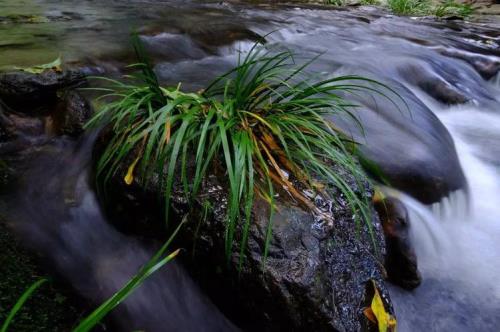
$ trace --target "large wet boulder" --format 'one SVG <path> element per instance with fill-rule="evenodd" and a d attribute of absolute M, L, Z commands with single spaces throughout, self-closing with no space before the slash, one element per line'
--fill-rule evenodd
<path fill-rule="evenodd" d="M 220 211 L 212 216 L 212 220 L 202 224 L 198 232 L 195 250 L 195 260 L 193 264 L 198 272 L 199 279 L 211 280 L 221 278 L 216 285 L 231 285 L 230 296 L 223 299 L 224 306 L 240 307 L 245 312 L 254 313 L 241 323 L 246 330 L 264 329 L 269 331 L 288 330 L 300 331 L 309 328 L 318 331 L 359 331 L 366 323 L 365 318 L 362 314 L 363 307 L 369 300 L 366 286 L 374 279 L 387 297 L 383 282 L 384 273 L 381 264 L 382 254 L 375 252 L 367 227 L 362 227 L 362 231 L 358 235 L 351 213 L 344 208 L 337 210 L 334 229 L 326 230 L 317 224 L 311 214 L 297 207 L 281 202 L 273 219 L 272 236 L 267 257 L 264 262 L 264 250 L 266 233 L 269 220 L 269 209 L 266 203 L 259 201 L 254 208 L 248 246 L 245 251 L 246 258 L 240 271 L 236 271 L 240 260 L 238 245 L 233 251 L 227 275 L 217 275 L 217 268 L 224 260 L 224 214 Z M 377 238 L 373 240 L 378 244 L 379 251 L 384 249 L 383 241 L 380 237 L 380 228 L 378 220 L 374 219 Z M 196 227 L 193 223 L 188 229 L 189 235 L 195 236 Z M 243 307 L 237 303 L 244 303 Z"/>
<path fill-rule="evenodd" d="M 177 243 L 187 249 L 190 254 L 184 262 L 191 273 L 228 317 L 245 330 L 281 331 L 285 330 L 300 331 L 308 329 L 319 331 L 363 331 L 368 324 L 362 309 L 370 302 L 369 285 L 375 280 L 383 295 L 389 311 L 393 310 L 383 281 L 385 274 L 383 266 L 385 245 L 379 220 L 374 213 L 370 226 L 362 223 L 358 225 L 344 198 L 334 193 L 335 201 L 331 213 L 333 217 L 333 227 L 322 226 L 311 213 L 291 203 L 284 192 L 277 200 L 277 208 L 272 221 L 272 234 L 267 257 L 264 261 L 266 233 L 268 229 L 270 212 L 267 202 L 258 199 L 254 206 L 248 240 L 240 270 L 240 245 L 242 228 L 238 228 L 236 239 L 229 258 L 224 254 L 225 243 L 224 236 L 226 229 L 225 215 L 227 200 L 225 183 L 212 175 L 206 182 L 192 210 L 186 203 L 180 183 L 172 197 L 173 220 L 187 219 Z M 164 225 L 161 211 L 162 191 L 158 184 L 142 185 L 135 181 L 130 187 L 123 183 L 123 174 L 119 174 L 108 187 L 108 211 L 119 226 L 150 223 Z M 367 188 L 355 188 L 354 181 L 346 174 L 345 178 L 360 195 L 367 194 Z M 150 215 L 150 220 L 145 222 L 145 215 Z M 373 229 L 374 234 L 371 238 L 369 228 Z M 152 231 L 147 236 L 159 233 Z"/>

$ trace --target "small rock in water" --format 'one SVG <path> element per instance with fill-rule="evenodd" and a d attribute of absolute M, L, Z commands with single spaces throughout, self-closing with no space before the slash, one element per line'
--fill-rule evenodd
<path fill-rule="evenodd" d="M 88 101 L 79 93 L 76 91 L 72 90 L 65 93 L 61 105 L 64 108 L 61 110 L 62 114 L 62 121 L 60 129 L 60 133 L 72 136 L 77 136 L 83 132 L 85 123 L 89 120 L 92 114 L 92 109 Z"/>
<path fill-rule="evenodd" d="M 391 198 L 384 198 L 386 199 L 375 200 L 374 205 L 380 217 L 386 241 L 387 251 L 385 265 L 388 275 L 390 281 L 403 288 L 411 290 L 419 286 L 422 280 L 418 267 L 416 254 L 410 242 L 408 231 L 409 227 L 409 216 L 405 206 L 399 200 Z"/>

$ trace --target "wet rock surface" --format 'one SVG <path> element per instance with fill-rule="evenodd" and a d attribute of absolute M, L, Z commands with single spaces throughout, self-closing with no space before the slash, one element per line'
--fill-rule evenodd
<path fill-rule="evenodd" d="M 0 123 L 2 142 L 11 144 L 23 141 L 27 143 L 44 134 L 51 135 L 67 135 L 75 137 L 83 133 L 84 125 L 90 118 L 93 111 L 90 103 L 74 89 L 87 83 L 85 77 L 80 71 L 67 70 L 61 72 L 54 70 L 47 70 L 40 74 L 29 73 L 20 71 L 0 74 Z"/>
<path fill-rule="evenodd" d="M 182 231 L 179 243 L 191 253 L 193 258 L 184 261 L 190 272 L 227 316 L 245 330 L 280 331 L 286 329 L 294 331 L 309 329 L 320 331 L 356 331 L 364 329 L 368 324 L 361 310 L 371 300 L 366 289 L 373 279 L 378 284 L 390 311 L 392 309 L 384 283 L 385 272 L 383 266 L 385 247 L 380 223 L 374 214 L 373 220 L 374 238 L 370 237 L 367 225 L 356 225 L 351 212 L 342 198 L 337 197 L 339 205 L 333 210 L 334 224 L 332 230 L 319 225 L 310 213 L 290 204 L 285 197 L 278 200 L 278 206 L 273 218 L 271 239 L 266 260 L 263 265 L 265 242 L 269 218 L 269 206 L 264 201 L 257 201 L 253 209 L 248 244 L 244 251 L 245 256 L 239 272 L 241 231 L 240 227 L 228 262 L 224 252 L 225 216 L 226 199 L 224 185 L 213 175 L 206 183 L 193 209 L 189 209 L 181 192 L 177 192 L 172 196 L 175 219 L 187 218 L 188 222 Z M 109 200 L 106 205 L 112 208 L 110 212 L 117 225 L 131 223 L 128 219 L 148 210 L 152 217 L 152 211 L 158 211 L 156 218 L 143 223 L 163 223 L 160 206 L 161 188 L 154 184 L 145 186 L 135 183 L 131 186 L 124 185 L 120 177 L 113 182 L 108 193 Z"/>
<path fill-rule="evenodd" d="M 40 74 L 35 74 L 23 71 L 0 73 L 0 98 L 5 103 L 11 107 L 15 106 L 15 110 L 19 112 L 32 112 L 37 110 L 37 104 L 40 108 L 53 102 L 57 99 L 57 94 L 59 90 L 77 87 L 86 83 L 85 77 L 81 72 L 70 70 L 61 71 L 53 70 L 47 70 Z"/>
<path fill-rule="evenodd" d="M 58 131 L 62 134 L 75 137 L 83 133 L 84 129 L 84 126 L 91 117 L 93 113 L 91 105 L 81 94 L 73 90 L 65 92 L 58 107 L 58 113 L 60 116 L 58 127 Z"/>
<path fill-rule="evenodd" d="M 39 118 L 20 115 L 13 112 L 10 108 L 2 107 L 0 102 L 0 153 L 3 157 L 4 160 L 14 157 L 15 158 L 17 153 L 22 153 L 32 149 L 38 142 L 45 141 L 41 137 L 45 132 L 45 128 L 44 121 Z"/>

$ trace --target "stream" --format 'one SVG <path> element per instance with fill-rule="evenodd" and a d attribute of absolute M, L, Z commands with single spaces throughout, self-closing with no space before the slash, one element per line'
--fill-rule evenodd
<path fill-rule="evenodd" d="M 402 165 L 412 165 L 425 175 L 441 168 L 454 184 L 463 172 L 467 184 L 465 189 L 456 190 L 439 202 L 423 205 L 408 191 L 389 188 L 387 192 L 403 201 L 410 212 L 410 233 L 424 283 L 412 291 L 389 287 L 400 332 L 429 331 L 497 331 L 500 322 L 500 195 L 500 22 L 477 23 L 397 17 L 372 7 L 341 10 L 285 5 L 261 5 L 242 2 L 154 1 L 102 1 L 0 0 L 0 69 L 51 62 L 60 55 L 68 67 L 83 68 L 88 74 L 119 76 L 126 64 L 134 62 L 127 34 L 136 28 L 156 64 L 155 69 L 163 84 L 181 83 L 195 92 L 217 75 L 234 66 L 239 53 L 249 49 L 260 36 L 266 36 L 267 44 L 294 50 L 299 61 L 321 55 L 309 70 L 325 75 L 358 74 L 378 80 L 394 89 L 408 104 L 409 112 L 393 110 L 387 100 L 358 99 L 363 106 L 358 114 L 368 129 L 362 139 L 375 157 Z M 31 246 L 44 249 L 65 276 L 82 294 L 87 292 L 96 301 L 105 299 L 95 289 L 109 293 L 130 276 L 147 259 L 151 249 L 119 233 L 106 223 L 87 180 L 92 136 L 77 142 L 47 138 L 36 162 L 26 162 L 25 187 L 13 193 L 5 205 L 5 211 L 32 240 Z M 207 332 L 236 329 L 210 302 L 178 266 L 164 268 L 168 284 L 160 284 L 159 278 L 153 279 L 126 303 L 122 328 L 143 323 L 155 331 L 161 326 L 170 330 L 195 331 L 197 326 L 204 326 Z M 446 147 L 456 148 L 458 158 L 456 166 Z M 90 276 L 82 279 L 81 268 Z M 160 325 L 164 319 L 170 325 Z"/>

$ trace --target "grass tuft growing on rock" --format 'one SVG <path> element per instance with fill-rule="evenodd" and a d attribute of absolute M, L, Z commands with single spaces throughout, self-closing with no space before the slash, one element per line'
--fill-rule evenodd
<path fill-rule="evenodd" d="M 456 16 L 464 18 L 468 17 L 473 14 L 474 10 L 473 5 L 469 3 L 459 3 L 454 0 L 445 0 L 444 2 L 434 8 L 434 15 L 437 17 Z"/>
<path fill-rule="evenodd" d="M 326 223 L 333 224 L 331 215 L 320 210 L 307 192 L 328 197 L 326 187 L 336 189 L 347 201 L 357 222 L 364 220 L 371 227 L 370 211 L 365 195 L 356 194 L 343 175 L 337 173 L 331 165 L 339 165 L 354 177 L 361 189 L 365 176 L 353 155 L 357 146 L 334 124 L 325 120 L 326 115 L 343 114 L 353 117 L 351 111 L 355 106 L 340 95 L 345 93 L 378 92 L 382 85 L 374 81 L 357 76 L 341 76 L 318 80 L 305 73 L 312 60 L 299 65 L 290 51 L 278 51 L 256 44 L 245 56 L 241 55 L 235 68 L 217 79 L 200 93 L 183 92 L 180 87 L 161 87 L 136 37 L 134 44 L 140 63 L 133 66 L 141 70 L 140 74 L 129 77 L 127 82 L 109 80 L 110 87 L 102 90 L 106 92 L 103 98 L 111 98 L 90 122 L 89 126 L 107 126 L 111 131 L 111 138 L 97 165 L 97 175 L 106 181 L 124 170 L 119 166 L 128 163 L 128 170 L 123 176 L 127 185 L 133 182 L 138 172 L 144 182 L 159 174 L 164 191 L 166 218 L 168 223 L 168 213 L 174 182 L 179 179 L 187 200 L 193 203 L 206 177 L 214 172 L 223 174 L 228 183 L 225 240 L 227 258 L 231 255 L 235 238 L 240 231 L 240 258 L 244 257 L 244 250 L 247 243 L 253 204 L 256 198 L 266 199 L 274 212 L 276 192 L 284 190 L 290 198 Z M 272 211 L 266 234 L 265 257 L 271 236 Z"/>
<path fill-rule="evenodd" d="M 464 3 L 459 3 L 454 0 L 446 0 L 440 4 L 434 5 L 428 0 L 388 0 L 388 5 L 392 12 L 398 15 L 409 16 L 409 15 L 424 16 L 426 15 L 440 17 L 450 17 L 454 16 L 464 18 L 470 16 L 474 11 L 472 4 Z"/>
<path fill-rule="evenodd" d="M 345 0 L 324 0 L 324 2 L 325 4 L 335 6 L 340 7 L 345 5 Z"/>
<path fill-rule="evenodd" d="M 431 5 L 429 0 L 388 0 L 387 3 L 392 12 L 398 15 L 402 15 L 406 16 L 411 15 L 426 15 L 430 11 Z"/>

